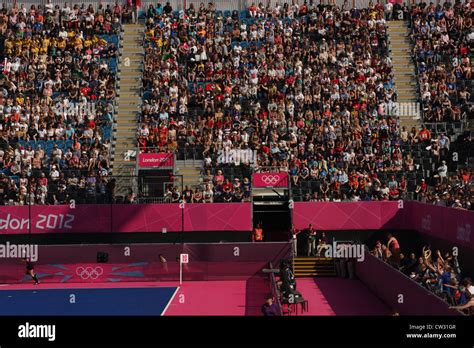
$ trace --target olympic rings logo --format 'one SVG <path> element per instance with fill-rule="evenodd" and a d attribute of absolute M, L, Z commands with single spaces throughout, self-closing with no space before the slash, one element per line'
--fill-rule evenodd
<path fill-rule="evenodd" d="M 280 175 L 263 175 L 261 178 L 264 183 L 267 184 L 275 185 L 276 184 L 280 181 Z"/>
<path fill-rule="evenodd" d="M 83 280 L 90 279 L 94 280 L 96 279 L 103 274 L 103 268 L 101 267 L 93 267 L 89 266 L 87 267 L 77 267 L 76 270 L 76 274 L 82 278 Z"/>

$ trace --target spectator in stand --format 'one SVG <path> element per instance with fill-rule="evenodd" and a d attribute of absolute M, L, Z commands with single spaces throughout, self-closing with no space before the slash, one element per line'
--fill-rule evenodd
<path fill-rule="evenodd" d="M 470 279 L 466 278 L 460 283 L 461 273 L 457 258 L 449 253 L 442 254 L 438 249 L 433 257 L 429 247 L 423 247 L 422 256 L 417 259 L 415 253 L 410 253 L 410 257 L 406 258 L 403 253 L 400 252 L 400 248 L 391 235 L 388 235 L 390 239 L 387 248 L 378 241 L 371 254 L 382 259 L 409 276 L 420 284 L 444 299 L 449 303 L 453 305 L 462 305 L 466 303 L 466 294 L 469 290 Z M 399 263 L 393 262 L 394 256 L 398 253 L 400 262 Z"/>
<path fill-rule="evenodd" d="M 409 14 L 406 6 L 375 4 L 363 9 L 348 9 L 346 4 L 340 7 L 333 5 L 296 4 L 272 7 L 254 3 L 248 8 L 248 18 L 241 18 L 237 10 L 225 16 L 212 3 L 196 8 L 192 5 L 177 15 L 167 3 L 164 9 L 150 5 L 146 17 L 144 72 L 143 76 L 144 102 L 137 134 L 140 152 L 175 152 L 179 158 L 195 157 L 204 159 L 205 166 L 215 173 L 224 166 L 259 171 L 271 167 L 288 172 L 293 188 L 306 190 L 299 198 L 323 201 L 394 200 L 411 197 L 416 182 L 421 188 L 415 191 L 419 199 L 431 203 L 435 200 L 419 179 L 399 180 L 406 171 L 414 173 L 420 165 L 412 152 L 412 145 L 429 146 L 436 165 L 447 158 L 450 142 L 448 135 L 442 134 L 438 137 L 425 127 L 418 130 L 399 129 L 399 122 L 392 112 L 397 96 L 393 80 L 392 64 L 387 47 L 386 18 L 412 17 L 415 24 L 413 37 L 422 54 L 418 68 L 423 99 L 436 99 L 433 111 L 426 112 L 437 119 L 444 109 L 455 120 L 465 108 L 454 105 L 458 70 L 438 85 L 431 77 L 444 79 L 443 71 L 433 70 L 439 60 L 430 40 L 434 38 L 445 44 L 436 46 L 437 51 L 450 52 L 455 50 L 445 36 L 447 31 L 455 44 L 459 43 L 461 56 L 455 64 L 469 77 L 469 65 L 465 59 L 470 50 L 464 39 L 464 27 L 450 18 L 434 18 L 436 12 L 451 13 L 452 9 L 444 5 L 437 10 L 420 5 Z M 204 183 L 198 191 L 199 200 L 206 184 L 214 191 L 214 201 L 233 201 L 248 200 L 250 190 L 222 186 L 227 176 L 218 182 Z M 235 160 L 243 156 L 224 156 L 231 151 L 256 154 L 253 160 Z M 469 205 L 469 196 L 464 192 L 459 202 L 464 208 Z M 459 92 L 460 99 L 469 100 L 468 90 Z M 386 182 L 395 173 L 396 187 Z M 456 4 L 454 11 L 462 12 L 462 5 Z M 429 29 L 435 22 L 440 28 Z M 457 32 L 449 32 L 452 26 Z"/>
<path fill-rule="evenodd" d="M 437 4 L 429 3 L 414 4 L 411 11 L 412 23 L 412 39 L 414 44 L 413 55 L 418 66 L 418 77 L 422 99 L 425 121 L 432 122 L 456 122 L 460 120 L 462 113 L 468 113 L 471 107 L 467 103 L 467 92 L 464 82 L 472 79 L 472 70 L 470 56 L 469 34 L 472 26 L 472 0 L 462 2 Z"/>

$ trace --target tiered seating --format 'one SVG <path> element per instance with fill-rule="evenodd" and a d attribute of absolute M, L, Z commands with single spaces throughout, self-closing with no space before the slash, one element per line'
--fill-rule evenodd
<path fill-rule="evenodd" d="M 426 4 L 415 5 L 412 9 L 412 36 L 414 44 L 414 53 L 418 71 L 418 76 L 424 112 L 424 122 L 441 122 L 458 123 L 461 119 L 471 108 L 474 101 L 472 73 L 472 63 L 474 59 L 471 40 L 467 37 L 471 34 L 472 20 L 472 2 L 452 4 L 448 2 L 442 5 Z"/>
<path fill-rule="evenodd" d="M 9 9 L 3 8 L 0 14 L 3 26 L 0 32 L 5 49 L 0 54 L 2 73 L 2 90 L 0 96 L 2 115 L 0 122 L 3 142 L 0 148 L 0 170 L 3 175 L 3 184 L 10 187 L 0 196 L 0 204 L 46 204 L 65 203 L 75 198 L 79 202 L 94 202 L 96 196 L 105 201 L 105 192 L 103 186 L 107 186 L 117 67 L 119 37 L 121 30 L 120 16 L 121 8 L 100 5 L 97 9 L 76 5 L 71 8 L 66 3 L 63 8 L 49 4 L 42 8 L 32 5 L 30 9 L 16 5 Z"/>

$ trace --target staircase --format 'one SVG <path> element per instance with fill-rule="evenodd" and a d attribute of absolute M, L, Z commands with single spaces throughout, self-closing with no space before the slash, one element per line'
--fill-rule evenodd
<path fill-rule="evenodd" d="M 118 112 L 116 116 L 116 124 L 114 136 L 114 152 L 112 160 L 112 174 L 116 179 L 116 195 L 126 196 L 131 191 L 137 193 L 136 179 L 131 177 L 136 175 L 137 155 L 137 122 L 141 106 L 141 84 L 143 52 L 142 40 L 143 38 L 143 24 L 124 24 L 124 32 L 122 43 L 121 57 L 119 67 L 119 95 L 117 104 L 118 108 Z"/>
<path fill-rule="evenodd" d="M 183 187 L 188 186 L 192 188 L 198 186 L 202 184 L 202 175 L 201 171 L 203 167 L 203 160 L 177 160 L 176 163 L 176 175 L 183 175 Z M 176 184 L 179 188 L 181 186 L 176 183 Z"/>
<path fill-rule="evenodd" d="M 388 21 L 388 33 L 389 37 L 394 76 L 395 87 L 397 92 L 397 98 L 400 120 L 400 127 L 404 126 L 409 130 L 414 126 L 418 128 L 421 124 L 421 111 L 418 102 L 418 98 L 419 94 L 415 74 L 415 67 L 412 61 L 411 54 L 411 45 L 409 37 L 409 30 L 406 22 L 402 21 Z"/>
<path fill-rule="evenodd" d="M 294 271 L 295 277 L 313 277 L 317 276 L 322 277 L 335 277 L 336 273 L 334 264 L 334 260 L 332 258 L 312 257 L 295 257 L 293 262 L 294 264 Z"/>

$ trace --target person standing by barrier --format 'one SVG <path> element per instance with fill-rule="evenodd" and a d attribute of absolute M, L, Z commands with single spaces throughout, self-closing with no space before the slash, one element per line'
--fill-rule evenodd
<path fill-rule="evenodd" d="M 254 228 L 254 230 L 252 236 L 252 241 L 255 242 L 259 242 L 263 241 L 263 230 L 260 223 Z"/>
<path fill-rule="evenodd" d="M 318 240 L 318 244 L 316 248 L 317 250 L 316 256 L 321 257 L 322 254 L 324 258 L 325 256 L 326 250 L 328 247 L 326 234 L 323 232 L 322 232 L 320 237 Z M 323 251 L 324 249 L 324 253 Z"/>
<path fill-rule="evenodd" d="M 294 224 L 293 223 L 290 231 L 290 235 L 292 242 L 293 251 L 293 255 L 296 256 L 298 255 L 298 245 L 297 236 L 300 231 L 296 228 Z"/>
<path fill-rule="evenodd" d="M 313 227 L 312 224 L 309 224 L 308 229 L 308 256 L 314 256 L 316 252 L 316 245 L 317 235 L 316 231 Z"/>
<path fill-rule="evenodd" d="M 401 252 L 399 243 L 397 239 L 390 233 L 388 233 L 387 236 L 388 241 L 387 244 L 387 248 L 390 250 L 391 254 L 391 261 L 398 266 L 399 266 L 400 260 L 400 252 Z"/>
<path fill-rule="evenodd" d="M 452 306 L 451 306 L 448 308 L 459 310 L 463 310 L 461 311 L 467 310 L 467 315 L 472 316 L 474 316 L 474 298 L 472 294 L 468 291 L 465 291 L 466 303 L 462 305 Z"/>

